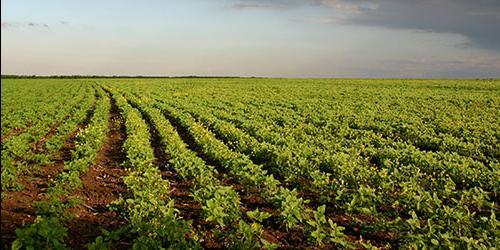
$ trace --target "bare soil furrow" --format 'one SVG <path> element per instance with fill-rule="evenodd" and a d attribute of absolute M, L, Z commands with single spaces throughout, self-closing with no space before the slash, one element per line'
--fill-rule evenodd
<path fill-rule="evenodd" d="M 122 149 L 126 136 L 124 121 L 119 111 L 115 101 L 109 96 L 111 107 L 109 114 L 108 131 L 106 140 L 99 152 L 96 161 L 85 173 L 80 176 L 83 185 L 79 188 L 72 195 L 81 199 L 81 204 L 69 210 L 74 216 L 67 225 L 69 233 L 66 243 L 73 249 L 84 249 L 86 243 L 91 242 L 100 234 L 102 229 L 110 231 L 117 229 L 126 223 L 124 219 L 118 216 L 116 212 L 109 210 L 108 205 L 123 195 L 127 193 L 127 188 L 122 179 L 129 174 L 120 165 L 125 161 L 126 156 Z M 74 235 L 79 235 L 79 237 L 74 237 Z"/>
<path fill-rule="evenodd" d="M 201 204 L 195 201 L 191 195 L 191 189 L 194 184 L 190 181 L 182 179 L 179 175 L 168 167 L 168 161 L 170 160 L 170 156 L 166 154 L 165 147 L 157 130 L 152 123 L 144 113 L 143 110 L 133 103 L 129 101 L 129 104 L 135 108 L 140 112 L 143 119 L 148 126 L 151 137 L 151 147 L 153 148 L 155 157 L 155 163 L 159 168 L 163 178 L 169 181 L 171 192 L 170 194 L 171 198 L 175 200 L 175 208 L 179 210 L 179 216 L 184 219 L 192 220 L 195 228 L 204 224 L 203 220 L 201 217 Z"/>
<path fill-rule="evenodd" d="M 71 152 L 74 150 L 76 137 L 79 131 L 87 127 L 93 115 L 95 107 L 95 102 L 91 109 L 88 110 L 85 118 L 70 135 L 69 139 L 65 143 L 58 153 L 56 157 L 51 164 L 43 165 L 28 166 L 28 170 L 21 173 L 18 177 L 18 182 L 22 185 L 23 189 L 16 191 L 2 190 L 1 215 L 1 230 L 2 248 L 8 248 L 15 238 L 15 229 L 29 225 L 34 221 L 36 214 L 35 202 L 44 200 L 46 191 L 53 183 L 57 175 L 62 172 L 64 166 L 64 162 L 71 160 L 72 156 Z"/>
<path fill-rule="evenodd" d="M 279 211 L 275 209 L 272 205 L 261 196 L 261 191 L 256 188 L 245 188 L 245 186 L 240 184 L 235 178 L 230 175 L 228 170 L 224 168 L 213 159 L 204 154 L 186 127 L 183 127 L 179 121 L 164 110 L 161 110 L 166 119 L 172 124 L 178 133 L 191 150 L 192 150 L 209 165 L 213 166 L 218 170 L 217 178 L 221 183 L 223 185 L 233 187 L 239 194 L 242 202 L 241 207 L 242 212 L 253 210 L 257 208 L 262 211 L 265 211 L 273 215 L 269 220 L 264 222 L 263 237 L 268 241 L 276 244 L 285 249 L 306 249 L 307 237 L 301 229 L 294 229 L 286 230 L 278 220 L 279 215 Z"/>

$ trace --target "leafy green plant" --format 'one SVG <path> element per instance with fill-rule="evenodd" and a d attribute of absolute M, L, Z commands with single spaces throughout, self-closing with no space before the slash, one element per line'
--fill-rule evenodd
<path fill-rule="evenodd" d="M 22 249 L 65 249 L 67 248 L 64 242 L 64 238 L 66 237 L 67 233 L 66 229 L 61 222 L 59 218 L 55 217 L 40 217 L 40 216 L 36 218 L 34 223 L 29 226 L 25 228 L 20 229 L 16 229 L 16 233 L 17 239 L 13 242 L 12 247 L 13 250 Z"/>

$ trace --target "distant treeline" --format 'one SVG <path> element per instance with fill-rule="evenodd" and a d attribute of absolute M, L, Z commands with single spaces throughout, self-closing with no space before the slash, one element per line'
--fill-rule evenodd
<path fill-rule="evenodd" d="M 1 75 L 1 79 L 73 79 L 96 78 L 173 78 L 171 79 L 180 78 L 269 78 L 267 77 L 243 76 L 199 76 L 195 75 L 183 76 L 143 76 L 139 75 L 135 76 L 123 76 L 115 75 L 111 76 L 99 75 L 52 75 L 48 76 L 34 75 Z M 414 80 L 419 79 L 423 80 L 434 79 L 441 79 L 441 78 L 338 78 L 336 79 L 380 79 L 378 80 L 386 79 L 399 80 L 397 79 L 410 80 L 408 79 Z M 500 78 L 459 78 L 456 80 L 470 80 L 491 81 L 495 81 L 500 79 Z M 330 78 L 322 78 L 325 79 L 335 79 L 335 76 Z M 442 78 L 443 80 L 448 78 Z"/>
<path fill-rule="evenodd" d="M 54 78 L 69 79 L 92 78 L 257 78 L 255 77 L 250 77 L 230 76 L 195 76 L 197 75 L 189 76 L 113 76 L 91 75 L 53 75 L 49 76 L 29 75 L 1 75 L 1 79 L 33 79 Z"/>

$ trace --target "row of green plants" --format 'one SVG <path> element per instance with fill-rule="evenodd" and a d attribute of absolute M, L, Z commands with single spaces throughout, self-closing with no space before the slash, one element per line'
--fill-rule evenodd
<path fill-rule="evenodd" d="M 406 86 L 416 91 L 403 92 L 398 89 L 379 85 L 368 86 L 368 84 L 363 85 L 363 89 L 353 90 L 356 86 L 346 83 L 346 86 L 320 86 L 318 90 L 309 90 L 312 94 L 306 98 L 300 92 L 304 86 L 290 86 L 286 89 L 280 88 L 281 92 L 269 91 L 252 91 L 248 93 L 219 91 L 224 97 L 221 102 L 211 103 L 218 108 L 229 108 L 233 110 L 247 110 L 252 119 L 268 125 L 274 125 L 302 137 L 318 137 L 327 132 L 334 135 L 337 128 L 344 124 L 356 129 L 371 130 L 389 138 L 402 140 L 425 150 L 453 152 L 485 162 L 485 161 L 498 159 L 498 139 L 492 131 L 498 128 L 496 111 L 500 104 L 493 92 L 487 92 L 480 88 L 474 91 L 469 91 L 462 89 L 442 89 L 438 91 L 434 88 Z"/>
<path fill-rule="evenodd" d="M 174 118 L 185 128 L 189 131 L 197 144 L 206 155 L 217 162 L 221 166 L 228 169 L 231 175 L 235 176 L 238 181 L 246 188 L 247 192 L 251 187 L 261 190 L 261 195 L 276 207 L 280 213 L 280 220 L 286 228 L 301 227 L 320 245 L 325 241 L 340 244 L 345 247 L 350 246 L 350 244 L 341 232 L 342 228 L 331 221 L 327 221 L 324 216 L 324 210 L 319 209 L 315 211 L 306 206 L 307 201 L 299 197 L 296 190 L 290 190 L 284 187 L 280 186 L 280 182 L 270 175 L 258 165 L 256 165 L 246 156 L 232 151 L 212 134 L 197 123 L 187 113 L 183 113 L 168 106 L 155 103 L 153 105 Z M 323 218 L 325 223 L 320 223 L 316 219 Z"/>
<path fill-rule="evenodd" d="M 413 144 L 415 139 L 423 142 L 415 145 L 434 150 L 440 149 L 459 153 L 468 152 L 464 155 L 479 159 L 494 159 L 494 153 L 499 151 L 497 144 L 498 140 L 492 132 L 499 127 L 495 122 L 497 116 L 494 110 L 498 108 L 499 102 L 490 93 L 480 90 L 474 92 L 458 90 L 447 91 L 443 94 L 427 89 L 411 92 L 401 93 L 398 97 L 393 94 L 399 92 L 393 88 L 386 88 L 378 86 L 365 86 L 361 93 L 354 93 L 350 84 L 333 88 L 326 84 L 318 89 L 310 90 L 311 95 L 306 98 L 301 93 L 303 86 L 295 86 L 279 87 L 280 92 L 270 91 L 249 91 L 245 94 L 240 91 L 227 91 L 231 88 L 217 88 L 218 96 L 222 96 L 219 102 L 210 102 L 209 95 L 210 89 L 203 89 L 201 94 L 194 92 L 200 97 L 193 101 L 205 100 L 218 109 L 246 110 L 253 119 L 267 125 L 276 125 L 298 136 L 307 137 L 314 137 L 325 132 L 334 132 L 339 125 L 346 124 L 352 128 L 363 129 L 370 129 L 389 137 L 402 139 Z M 446 94 L 453 95 L 457 98 L 450 99 Z M 247 86 L 235 88 L 245 90 Z M 433 141 L 425 142 L 427 138 Z M 178 99 L 184 99 L 183 95 Z M 464 113 L 470 114 L 464 117 Z"/>
<path fill-rule="evenodd" d="M 328 165 L 336 163 L 337 154 L 341 154 L 349 153 L 350 147 L 356 147 L 360 146 L 364 148 L 354 148 L 358 154 L 361 149 L 364 157 L 374 161 L 380 161 L 381 155 L 379 146 L 384 145 L 384 151 L 391 150 L 410 152 L 411 155 L 417 155 L 418 159 L 411 159 L 415 165 L 419 166 L 424 164 L 417 164 L 424 161 L 428 163 L 424 165 L 439 164 L 433 169 L 422 167 L 421 169 L 429 174 L 435 174 L 436 178 L 443 172 L 451 177 L 455 183 L 459 183 L 473 187 L 478 186 L 488 191 L 497 191 L 499 186 L 494 184 L 494 173 L 488 168 L 494 168 L 497 164 L 492 162 L 490 166 L 485 166 L 480 162 L 465 158 L 456 154 L 447 152 L 424 152 L 410 145 L 388 139 L 370 131 L 360 131 L 347 128 L 338 128 L 350 138 L 336 138 L 335 142 L 330 144 L 329 148 L 313 148 L 305 147 L 296 148 L 302 144 L 295 143 L 293 138 L 267 131 L 264 129 L 254 129 L 260 122 L 247 122 L 254 128 L 246 128 L 246 130 L 258 139 L 273 137 L 277 139 L 265 141 L 275 145 L 281 145 L 283 140 L 287 142 L 285 150 L 292 151 L 301 152 L 305 155 L 287 157 L 287 162 L 291 162 L 295 168 L 306 175 L 315 171 L 319 168 L 328 171 L 333 171 Z M 400 161 L 409 161 L 406 159 L 396 159 Z M 277 158 L 284 158 L 280 154 Z M 335 152 L 333 155 L 328 152 Z"/>
<path fill-rule="evenodd" d="M 371 230 L 390 230 L 400 233 L 399 241 L 411 244 L 426 242 L 430 245 L 434 241 L 443 237 L 447 238 L 447 244 L 460 246 L 475 242 L 476 246 L 488 245 L 487 240 L 489 236 L 482 235 L 476 239 L 464 237 L 464 235 L 472 236 L 475 231 L 491 232 L 492 227 L 496 222 L 495 214 L 496 206 L 489 197 L 494 194 L 486 192 L 478 187 L 474 187 L 474 173 L 490 177 L 483 180 L 484 186 L 495 185 L 494 175 L 479 168 L 471 173 L 471 169 L 459 164 L 444 164 L 440 162 L 424 163 L 421 159 L 429 160 L 416 149 L 407 153 L 406 159 L 417 159 L 421 161 L 412 164 L 422 166 L 418 168 L 400 166 L 409 163 L 399 162 L 390 165 L 390 160 L 398 157 L 403 151 L 390 150 L 391 142 L 386 140 L 377 143 L 381 145 L 390 145 L 385 150 L 394 154 L 389 156 L 388 163 L 383 164 L 384 170 L 380 171 L 376 168 L 361 165 L 353 167 L 349 162 L 341 162 L 344 167 L 332 173 L 324 173 L 317 170 L 309 170 L 304 172 L 312 177 L 311 185 L 326 203 L 334 203 L 338 209 L 347 213 L 366 214 L 379 218 L 374 222 L 364 226 L 365 228 L 374 227 L 370 224 L 378 225 Z M 246 134 L 228 122 L 219 120 L 200 107 L 188 109 L 193 113 L 198 113 L 197 117 L 234 148 L 249 155 L 261 162 L 272 163 L 271 168 L 280 168 L 279 156 L 287 150 L 266 142 L 259 143 L 256 139 Z M 442 225 L 441 216 L 434 216 L 445 211 L 463 211 L 452 213 L 456 220 L 463 220 L 462 213 L 471 214 L 466 220 L 477 222 L 472 224 L 477 228 L 467 233 L 462 229 L 441 228 L 440 232 L 434 229 L 433 234 L 422 233 L 413 241 L 408 242 L 408 234 L 417 234 L 410 224 L 411 220 L 405 220 L 415 212 L 420 214 L 421 220 L 427 220 L 429 225 Z M 467 178 L 465 183 L 469 185 L 465 191 L 455 189 L 456 176 L 448 175 L 449 171 Z M 300 171 L 300 165 L 293 168 L 285 168 L 284 172 Z M 488 211 L 485 216 L 480 216 L 471 212 L 478 210 Z M 378 153 L 384 151 L 369 151 L 372 147 L 366 142 L 364 152 L 373 152 Z M 366 133 L 364 137 L 370 140 L 383 139 Z M 429 178 L 431 171 L 436 173 Z M 301 184 L 298 188 L 308 186 Z M 419 228 L 418 232 L 426 231 Z M 487 219 L 487 223 L 480 222 Z M 426 172 L 419 170 L 424 168 Z"/>
<path fill-rule="evenodd" d="M 494 184 L 495 174 L 484 166 L 473 161 L 461 158 L 457 158 L 456 155 L 445 153 L 441 154 L 435 153 L 423 152 L 414 147 L 408 146 L 406 144 L 394 142 L 380 137 L 376 134 L 368 132 L 358 134 L 359 140 L 350 141 L 351 144 L 364 144 L 362 149 L 356 149 L 358 153 L 362 150 L 365 157 L 369 157 L 378 161 L 382 161 L 387 158 L 396 159 L 405 164 L 413 164 L 419 166 L 422 171 L 439 178 L 443 175 L 449 176 L 455 183 L 459 183 L 466 186 L 462 188 L 468 188 L 478 186 L 488 191 L 497 191 L 499 186 Z M 223 138 L 229 145 L 249 154 L 251 154 L 256 161 L 274 164 L 270 167 L 274 169 L 280 166 L 286 166 L 283 172 L 304 173 L 307 177 L 306 181 L 318 179 L 322 180 L 326 173 L 320 173 L 317 178 L 318 169 L 326 168 L 321 163 L 317 163 L 318 158 L 311 158 L 289 155 L 285 154 L 293 150 L 287 147 L 280 148 L 275 141 L 268 142 L 264 140 L 261 144 L 255 139 L 236 128 L 233 124 L 218 119 L 214 117 L 210 117 L 208 122 L 206 117 L 199 117 L 215 130 L 218 136 Z M 333 164 L 338 163 L 338 158 L 342 159 L 342 154 L 351 153 L 344 146 L 329 149 L 331 151 L 336 151 L 334 155 L 327 152 L 323 152 L 322 158 L 330 157 L 329 161 Z M 203 109 L 189 108 L 190 112 L 203 113 L 204 116 L 214 113 Z M 309 170 L 305 166 L 301 166 L 301 161 L 309 164 Z M 284 161 L 291 165 L 294 171 L 287 171 L 291 169 L 284 162 Z M 310 166 L 318 165 L 313 170 Z M 260 131 L 262 135 L 267 133 L 264 131 Z M 380 145 L 383 145 L 384 149 L 380 149 Z M 333 172 L 330 167 L 327 171 Z M 370 144 L 376 144 L 377 148 Z M 398 153 L 404 157 L 399 156 Z M 313 174 L 313 176 L 307 176 Z"/>
<path fill-rule="evenodd" d="M 330 146 L 324 149 L 322 154 L 319 148 L 314 151 L 306 152 L 310 155 L 309 159 L 303 156 L 297 163 L 298 166 L 301 162 L 308 162 L 310 166 L 315 166 L 327 171 L 332 171 L 332 168 L 328 168 L 329 163 L 336 163 L 336 157 L 328 152 L 345 153 L 349 153 L 349 147 L 354 147 L 357 153 L 378 165 L 390 155 L 391 160 L 395 160 L 404 164 L 414 164 L 424 172 L 438 179 L 443 175 L 449 176 L 458 185 L 464 188 L 480 187 L 487 191 L 498 192 L 499 185 L 496 184 L 494 170 L 499 163 L 492 162 L 488 165 L 485 165 L 472 159 L 448 152 L 432 152 L 422 151 L 415 147 L 399 141 L 394 141 L 379 135 L 371 131 L 359 130 L 355 130 L 347 128 L 337 128 L 349 138 L 336 138 L 336 142 L 330 144 L 336 146 Z M 251 133 L 259 138 L 273 133 L 262 130 L 254 130 Z M 285 139 L 289 141 L 288 145 L 298 145 L 294 140 L 282 135 L 272 135 L 276 138 Z M 317 169 L 309 169 L 305 173 L 310 173 Z M 278 145 L 278 142 L 271 140 L 272 144 Z"/>
<path fill-rule="evenodd" d="M 230 186 L 223 186 L 216 177 L 217 172 L 213 167 L 206 165 L 204 161 L 196 155 L 194 151 L 189 150 L 174 128 L 163 115 L 161 111 L 143 103 L 143 101 L 127 94 L 127 97 L 134 106 L 138 108 L 157 130 L 164 146 L 165 153 L 170 157 L 169 164 L 171 168 L 179 174 L 182 178 L 192 181 L 194 185 L 191 191 L 193 198 L 202 205 L 203 219 L 214 226 L 215 235 L 222 235 L 222 238 L 215 239 L 222 242 L 225 247 L 237 249 L 258 249 L 262 247 L 268 249 L 272 249 L 276 246 L 268 242 L 261 236 L 264 227 L 260 224 L 270 214 L 257 210 L 250 211 L 242 208 L 239 194 Z M 202 235 L 191 235 L 201 243 L 206 240 L 214 240 Z"/>
<path fill-rule="evenodd" d="M 91 165 L 95 163 L 98 153 L 105 140 L 108 129 L 108 117 L 110 106 L 109 100 L 102 89 L 97 89 L 97 99 L 94 112 L 89 123 L 79 129 L 75 139 L 75 147 L 72 151 L 72 159 L 64 163 L 64 168 L 56 177 L 53 184 L 47 189 L 44 199 L 35 203 L 37 211 L 37 216 L 33 224 L 23 228 L 16 229 L 16 239 L 12 244 L 12 249 L 66 249 L 65 238 L 74 236 L 69 236 L 66 224 L 73 217 L 67 210 L 78 205 L 82 202 L 78 198 L 71 194 L 78 188 L 82 186 L 80 175 L 86 171 Z"/>
<path fill-rule="evenodd" d="M 1 85 L 1 118 L 2 128 L 1 132 L 2 142 L 14 135 L 23 131 L 40 122 L 44 122 L 47 115 L 57 111 L 54 107 L 62 106 L 75 97 L 75 94 L 79 93 L 83 88 L 90 87 L 80 83 L 75 83 L 70 81 L 58 82 L 47 80 L 28 81 L 26 80 L 2 80 Z M 62 89 L 65 91 L 60 91 Z"/>
<path fill-rule="evenodd" d="M 196 242 L 186 237 L 192 230 L 187 222 L 179 218 L 174 206 L 174 200 L 169 197 L 170 189 L 168 181 L 163 180 L 158 166 L 154 165 L 154 154 L 150 144 L 150 135 L 147 124 L 142 119 L 141 114 L 127 103 L 126 99 L 113 88 L 105 87 L 115 101 L 124 120 L 126 129 L 126 138 L 123 149 L 126 153 L 127 159 L 124 164 L 129 174 L 123 179 L 129 191 L 128 195 L 120 197 L 117 201 L 113 202 L 112 208 L 121 214 L 128 221 L 127 225 L 115 232 L 108 232 L 96 239 L 88 248 L 93 249 L 109 249 L 122 237 L 131 238 L 133 249 L 198 249 Z"/>
<path fill-rule="evenodd" d="M 203 244 L 205 227 L 194 229 L 189 221 L 184 221 L 175 209 L 175 200 L 169 197 L 170 188 L 155 165 L 148 122 L 158 130 L 171 168 L 185 179 L 193 181 L 192 196 L 202 205 L 203 217 L 227 248 L 276 248 L 265 240 L 265 225 L 278 218 L 284 228 L 299 229 L 308 234 L 313 245 L 330 242 L 342 248 L 350 247 L 343 232 L 368 240 L 358 240 L 356 247 L 371 248 L 370 243 L 393 248 L 414 248 L 496 249 L 500 244 L 498 231 L 499 151 L 500 101 L 498 82 L 454 81 L 379 80 L 374 84 L 368 80 L 216 79 L 176 79 L 148 80 L 120 79 L 119 85 L 113 80 L 103 80 L 120 104 L 122 116 L 130 118 L 126 132 L 131 141 L 125 145 L 130 173 L 125 182 L 131 191 L 111 206 L 133 223 L 115 232 L 106 232 L 88 247 L 92 249 L 109 248 L 126 233 L 136 248 L 198 248 Z M 63 145 L 77 122 L 83 120 L 95 97 L 91 96 L 93 85 L 79 81 L 53 80 L 2 80 L 2 189 L 16 187 L 16 177 L 28 162 L 44 162 Z M 70 194 L 78 184 L 84 165 L 92 164 L 92 153 L 100 148 L 95 130 L 86 138 L 79 134 L 73 159 L 65 164 L 65 169 L 47 193 L 47 200 L 36 204 L 39 216 L 31 226 L 18 230 L 18 239 L 12 247 L 64 248 L 65 223 L 72 217 L 65 212 L 79 201 Z M 195 139 L 195 146 L 242 184 L 244 192 L 261 188 L 261 195 L 275 205 L 279 214 L 273 215 L 257 210 L 248 210 L 233 187 L 222 185 L 218 178 L 224 177 L 188 148 L 166 117 L 174 120 Z M 45 142 L 42 155 L 32 148 L 55 125 L 58 131 Z M 97 88 L 98 96 L 105 96 L 101 89 Z M 307 203 L 307 198 L 313 202 L 314 210 Z M 93 122 L 99 108 L 103 104 L 97 104 Z"/>
<path fill-rule="evenodd" d="M 450 152 L 435 152 L 423 151 L 416 147 L 400 141 L 395 141 L 382 135 L 369 130 L 354 129 L 347 126 L 338 126 L 335 133 L 339 136 L 333 138 L 327 137 L 328 133 L 314 134 L 314 140 L 302 137 L 296 138 L 295 134 L 279 133 L 280 129 L 275 127 L 271 129 L 261 119 L 254 117 L 246 119 L 240 117 L 249 116 L 250 112 L 239 112 L 229 116 L 224 111 L 214 110 L 205 111 L 216 115 L 222 119 L 228 119 L 246 132 L 263 142 L 267 142 L 276 145 L 279 149 L 276 158 L 282 164 L 274 164 L 273 169 L 277 166 L 285 167 L 281 172 L 289 180 L 296 181 L 301 179 L 312 180 L 310 174 L 320 169 L 327 172 L 334 172 L 336 167 L 330 167 L 337 162 L 337 158 L 354 153 L 360 154 L 363 149 L 363 158 L 368 158 L 373 161 L 380 161 L 379 153 L 381 144 L 385 150 L 411 151 L 412 155 L 420 155 L 418 161 L 425 161 L 440 164 L 436 168 L 445 172 L 457 183 L 464 183 L 473 187 L 478 186 L 488 191 L 498 191 L 498 185 L 494 184 L 494 174 L 490 169 L 495 167 L 499 162 L 492 162 L 486 165 L 478 161 Z M 433 169 L 421 168 L 429 174 L 441 174 Z M 360 159 L 352 159 L 362 165 L 368 165 Z M 321 141 L 324 145 L 314 147 L 315 141 Z M 404 161 L 407 159 L 395 159 L 399 161 Z M 266 117 L 274 117 L 268 113 Z M 270 108 L 260 108 L 265 111 Z M 206 103 L 199 105 L 205 107 Z M 294 171 L 288 171 L 290 167 Z M 420 167 L 421 164 L 414 164 Z"/>
<path fill-rule="evenodd" d="M 86 94 L 93 89 L 91 85 L 81 84 L 76 90 L 71 97 L 64 97 L 68 93 L 63 92 L 54 95 L 54 99 L 52 103 L 49 102 L 37 112 L 36 116 L 40 116 L 36 122 L 21 134 L 9 138 L 2 142 L 2 151 L 1 155 L 2 163 L 2 190 L 15 189 L 20 189 L 23 187 L 16 181 L 19 173 L 26 170 L 29 164 L 49 164 L 51 156 L 55 154 L 61 147 L 68 135 L 70 129 L 74 129 L 77 126 L 72 126 L 65 129 L 67 131 L 57 131 L 55 137 L 50 138 L 43 144 L 45 145 L 56 143 L 50 152 L 36 152 L 35 145 L 50 132 L 52 126 L 56 126 L 70 119 L 72 125 L 79 123 L 84 119 L 88 110 L 90 110 L 95 98 L 94 95 L 90 97 Z M 31 117 L 31 114 L 23 113 L 23 116 Z M 61 103 L 62 99 L 65 102 Z"/>
<path fill-rule="evenodd" d="M 311 187 L 331 212 L 370 218 L 368 222 L 362 220 L 353 224 L 361 228 L 363 234 L 380 231 L 395 235 L 391 241 L 392 246 L 432 246 L 438 241 L 440 245 L 452 247 L 485 247 L 498 245 L 498 237 L 495 233 L 497 221 L 498 205 L 495 201 L 498 191 L 498 158 L 490 152 L 495 152 L 495 115 L 494 108 L 499 102 L 480 86 L 471 93 L 453 89 L 459 96 L 458 101 L 451 100 L 446 96 L 448 89 L 429 92 L 434 86 L 409 86 L 417 90 L 404 98 L 386 98 L 399 90 L 392 85 L 371 87 L 364 93 L 357 87 L 369 85 L 362 83 L 319 87 L 324 93 L 307 89 L 305 84 L 279 86 L 270 84 L 223 84 L 191 81 L 184 82 L 138 85 L 134 83 L 127 84 L 122 88 L 130 88 L 148 98 L 160 99 L 180 109 L 185 109 L 196 117 L 195 113 L 215 115 L 214 119 L 224 123 L 225 132 L 205 121 L 201 121 L 231 148 L 247 155 L 255 162 L 263 165 L 265 169 L 301 190 Z M 405 124 L 415 124 L 407 135 L 422 127 L 423 134 L 414 133 L 413 137 L 423 137 L 427 134 L 450 140 L 436 148 L 430 147 L 412 141 L 411 136 L 398 135 L 396 130 L 405 130 Z M 464 114 L 485 104 L 483 111 L 469 115 L 464 126 L 456 121 Z M 454 148 L 450 145 L 463 143 L 470 151 Z M 427 105 L 422 109 L 414 105 L 416 99 Z M 388 129 L 370 128 L 362 124 L 374 124 Z M 421 122 L 412 112 L 423 112 Z M 452 117 L 446 118 L 445 109 L 451 110 Z M 388 104 L 394 100 L 396 113 Z M 428 124 L 433 124 L 432 115 L 437 121 L 431 129 Z M 401 103 L 408 102 L 412 110 Z M 421 223 L 420 227 L 415 227 L 416 220 Z"/>
<path fill-rule="evenodd" d="M 99 94 L 95 93 L 95 98 L 87 98 L 86 102 L 79 103 L 79 110 L 72 110 L 71 115 L 61 123 L 59 125 L 54 135 L 46 140 L 43 145 L 43 153 L 51 158 L 58 157 L 57 153 L 64 145 L 66 141 L 70 138 L 71 134 L 77 126 L 81 123 L 91 110 L 93 107 L 91 106 Z M 83 110 L 87 110 L 86 113 L 82 112 Z M 105 96 L 101 96 L 101 98 L 105 98 Z"/>

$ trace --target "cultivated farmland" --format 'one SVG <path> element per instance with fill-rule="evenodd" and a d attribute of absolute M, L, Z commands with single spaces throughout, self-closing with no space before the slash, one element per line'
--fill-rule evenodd
<path fill-rule="evenodd" d="M 500 247 L 499 213 L 500 169 L 500 80 L 409 80 L 200 78 L 157 79 L 1 79 L 2 247 L 115 249 L 205 248 L 210 249 L 347 249 L 450 248 L 495 249 Z"/>

